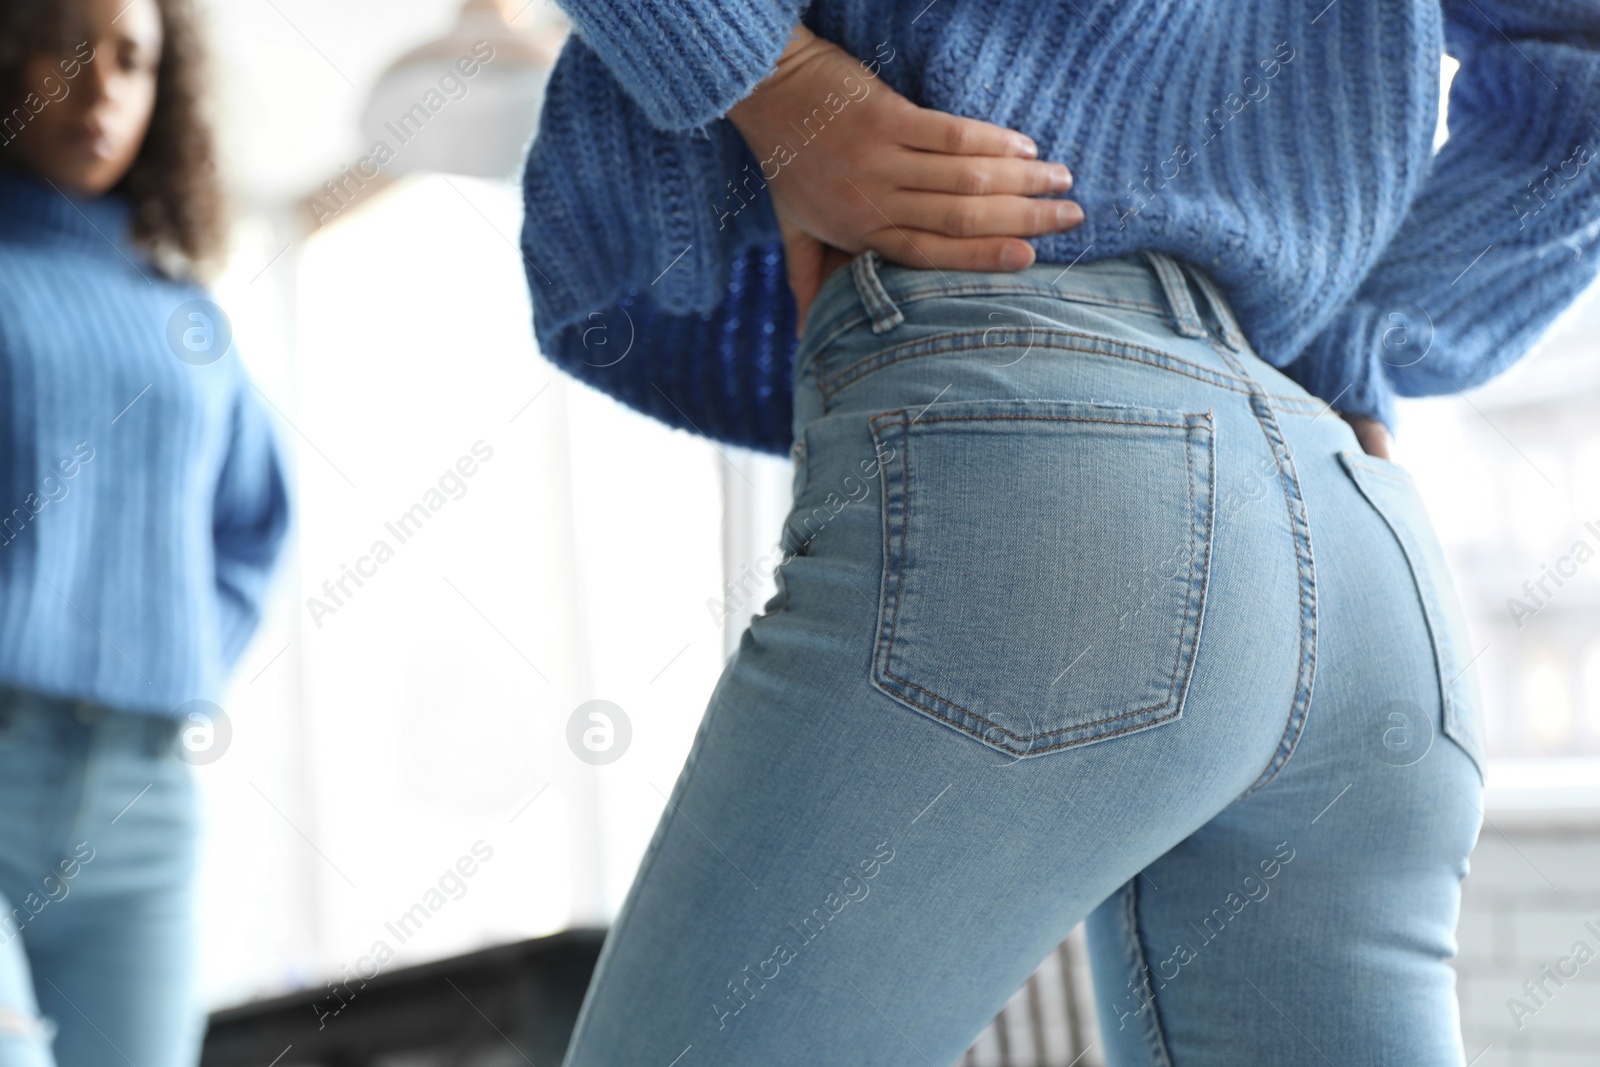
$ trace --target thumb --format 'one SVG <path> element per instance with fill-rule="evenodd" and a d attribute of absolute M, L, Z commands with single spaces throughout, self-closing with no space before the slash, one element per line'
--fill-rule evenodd
<path fill-rule="evenodd" d="M 1364 452 L 1385 459 L 1391 459 L 1390 446 L 1392 439 L 1386 426 L 1380 421 L 1370 417 L 1340 412 L 1341 417 L 1352 426 Z"/>

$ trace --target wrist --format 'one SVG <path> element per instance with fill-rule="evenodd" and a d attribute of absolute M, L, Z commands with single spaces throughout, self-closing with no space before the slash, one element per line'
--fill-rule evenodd
<path fill-rule="evenodd" d="M 787 44 L 776 65 L 776 69 L 762 81 L 745 97 L 728 109 L 726 116 L 753 149 L 764 114 L 796 56 L 813 46 L 819 39 L 803 22 L 797 22 L 792 30 Z"/>

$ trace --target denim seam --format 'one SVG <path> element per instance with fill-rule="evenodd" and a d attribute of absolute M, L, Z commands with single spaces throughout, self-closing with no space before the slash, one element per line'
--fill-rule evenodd
<path fill-rule="evenodd" d="M 1089 334 L 1038 326 L 1030 336 L 1045 333 L 1046 340 L 1029 342 L 1039 348 L 1110 356 L 1157 367 L 1246 395 L 1263 389 L 1254 379 L 1230 376 L 1189 362 L 1162 350 L 1130 342 L 1114 341 Z M 845 388 L 902 360 L 944 354 L 962 349 L 961 345 L 944 343 L 972 339 L 981 339 L 986 331 L 960 330 L 908 341 L 875 352 L 847 366 L 829 378 L 824 378 L 819 362 L 814 360 L 811 367 L 825 414 L 830 400 Z M 1279 396 L 1264 393 L 1290 406 L 1303 407 L 1307 412 L 1321 409 L 1321 402 L 1312 397 Z M 1094 341 L 1093 347 L 1056 343 L 1053 338 Z M 1147 358 L 1135 353 L 1145 353 L 1156 358 Z"/>
<path fill-rule="evenodd" d="M 1309 521 L 1292 455 L 1268 393 L 1231 351 L 1208 332 L 1206 341 L 1224 361 L 1251 384 L 1251 409 L 1275 457 L 1295 543 L 1301 621 L 1301 649 L 1297 670 L 1296 687 L 1280 748 L 1258 777 L 1236 800 L 1241 800 L 1264 788 L 1290 759 L 1304 730 L 1314 687 L 1317 639 L 1317 606 L 1315 568 Z M 1187 268 L 1215 317 L 1224 325 L 1233 318 L 1224 297 L 1199 268 Z"/>
<path fill-rule="evenodd" d="M 1001 282 L 992 284 L 926 285 L 909 288 L 892 296 L 899 305 L 950 295 L 1036 295 L 1042 298 L 1074 303 L 1085 303 L 1140 310 L 1164 317 L 1168 310 L 1159 304 L 1086 291 L 1066 289 L 1053 286 L 1040 286 Z"/>
<path fill-rule="evenodd" d="M 1096 335 L 1049 327 L 1032 327 L 1030 331 L 1030 344 L 1042 348 L 1119 356 L 1154 365 L 1242 392 L 1247 392 L 1242 382 L 1233 387 L 1227 383 L 1234 380 L 1227 375 L 1191 363 L 1169 353 L 1132 342 L 1113 341 Z M 901 360 L 956 351 L 964 346 L 944 342 L 983 340 L 988 329 L 965 329 L 950 331 L 905 342 L 879 350 L 854 362 L 827 379 L 818 374 L 824 398 L 830 398 L 846 387 Z M 1054 343 L 1057 338 L 1094 342 L 1092 347 Z M 1159 359 L 1150 360 L 1125 355 L 1116 349 L 1147 353 Z M 1184 368 L 1165 366 L 1166 362 L 1184 364 Z"/>
<path fill-rule="evenodd" d="M 1148 977 L 1150 970 L 1139 922 L 1138 899 L 1138 880 L 1140 873 L 1136 872 L 1122 887 L 1122 918 L 1126 961 L 1132 973 L 1130 987 L 1134 982 L 1147 995 L 1141 998 L 1145 1008 L 1139 1014 L 1144 1017 L 1142 1028 L 1153 1067 L 1172 1067 L 1169 1045 L 1159 1016 L 1154 990 L 1150 985 Z"/>
<path fill-rule="evenodd" d="M 796 475 L 796 487 L 790 507 L 796 506 L 804 496 L 809 486 L 810 448 L 808 439 L 809 427 L 803 427 L 797 440 Z M 789 607 L 789 588 L 786 578 L 776 573 L 782 566 L 787 565 L 789 559 L 782 559 L 775 571 L 775 579 L 781 587 L 782 595 L 780 611 L 786 611 Z M 797 544 L 789 558 L 803 554 L 801 550 L 806 546 L 803 538 Z M 786 532 L 790 529 L 786 520 L 785 527 Z"/>
<path fill-rule="evenodd" d="M 1208 335 L 1207 341 L 1230 366 L 1235 366 L 1251 383 L 1251 408 L 1274 454 L 1294 538 L 1301 614 L 1301 647 L 1297 670 L 1296 685 L 1285 730 L 1276 753 L 1254 782 L 1234 800 L 1243 800 L 1264 788 L 1288 762 L 1297 746 L 1308 716 L 1315 675 L 1317 635 L 1317 616 L 1315 568 L 1309 523 L 1292 455 L 1265 390 L 1222 344 Z"/>
<path fill-rule="evenodd" d="M 1168 308 L 1145 301 L 1130 300 L 1084 291 L 1006 283 L 951 285 L 919 285 L 894 294 L 885 287 L 885 292 L 899 305 L 947 296 L 992 295 L 1037 296 L 1042 299 L 1054 299 L 1066 302 L 1119 307 L 1145 312 L 1167 321 Z M 820 353 L 838 336 L 872 320 L 870 314 L 858 312 L 848 314 L 830 327 L 816 348 Z"/>
<path fill-rule="evenodd" d="M 1288 446 L 1266 400 L 1258 397 L 1253 403 L 1263 414 L 1257 416 L 1271 445 L 1284 447 L 1278 460 L 1279 478 L 1294 533 L 1301 615 L 1301 651 L 1297 668 L 1296 689 L 1279 754 L 1243 796 L 1248 796 L 1267 785 L 1290 759 L 1302 735 L 1308 717 L 1315 676 L 1317 635 L 1316 587 L 1313 550 L 1303 496 Z"/>
<path fill-rule="evenodd" d="M 1372 461 L 1371 457 L 1364 453 L 1352 453 L 1350 458 L 1352 462 L 1373 474 L 1388 480 L 1395 484 L 1415 487 L 1415 482 L 1408 475 L 1394 469 L 1389 465 L 1381 465 Z"/>
<path fill-rule="evenodd" d="M 1016 755 L 1031 755 L 1088 743 L 1167 722 L 1181 714 L 1178 674 L 1187 657 L 1189 665 L 1183 689 L 1192 673 L 1198 642 L 1198 624 L 1194 638 L 1189 637 L 1190 621 L 1195 618 L 1197 598 L 1202 613 L 1209 572 L 1209 551 L 1214 523 L 1207 521 L 1207 561 L 1196 586 L 1196 528 L 1191 437 L 1197 424 L 1192 420 L 1204 418 L 1209 431 L 1213 413 L 1184 413 L 1183 422 L 1153 422 L 1131 419 L 1033 415 L 943 416 L 924 421 L 993 421 L 997 419 L 1097 422 L 1119 425 L 1143 425 L 1182 430 L 1189 502 L 1190 566 L 1189 584 L 1168 693 L 1161 703 L 1096 720 L 1027 736 L 1018 734 L 957 703 L 939 695 L 892 671 L 887 664 L 893 649 L 903 588 L 903 569 L 909 524 L 911 475 L 909 453 L 904 438 L 909 423 L 904 417 L 909 408 L 874 415 L 871 421 L 876 437 L 880 421 L 900 425 L 904 489 L 899 510 L 901 551 L 896 555 L 893 581 L 885 586 L 893 588 L 893 608 L 886 642 L 880 616 L 873 668 L 898 682 L 1016 741 L 1027 743 L 1174 706 L 1172 712 L 1146 722 L 1053 745 L 1032 747 Z M 896 697 L 977 738 L 993 745 L 987 731 L 982 733 L 901 692 Z M 886 517 L 889 509 L 887 478 L 881 487 Z M 885 560 L 890 559 L 887 522 L 885 526 Z M 1214 462 L 1210 496 L 1214 500 Z M 1214 434 L 1207 438 L 1214 453 Z"/>
<path fill-rule="evenodd" d="M 1195 608 L 1195 632 L 1193 636 L 1188 668 L 1178 695 L 1178 705 L 1180 712 L 1186 701 L 1188 688 L 1196 667 L 1206 605 L 1209 598 L 1209 583 L 1214 555 L 1216 524 L 1216 495 L 1217 485 L 1216 438 L 1214 409 L 1208 409 L 1205 415 L 1207 422 L 1207 497 L 1204 507 L 1206 534 L 1204 549 L 1204 565 L 1199 578 L 1198 602 Z M 1198 520 L 1194 512 L 1191 477 L 1191 524 Z M 1188 619 L 1186 614 L 1182 633 L 1187 635 Z M 1191 535 L 1191 553 L 1194 539 Z M 1186 449 L 1186 460 L 1190 455 Z M 1191 561 L 1191 575 L 1194 568 Z"/>

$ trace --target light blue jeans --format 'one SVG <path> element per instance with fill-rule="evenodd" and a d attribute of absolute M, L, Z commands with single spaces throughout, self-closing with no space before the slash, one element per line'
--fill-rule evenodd
<path fill-rule="evenodd" d="M 174 753 L 174 720 L 0 689 L 0 1015 L 0 1067 L 188 1067 L 196 1061 L 205 1018 L 192 1001 L 194 940 L 192 926 L 197 810 L 192 768 Z"/>
<path fill-rule="evenodd" d="M 1452 969 L 1460 883 L 1481 824 L 1481 711 L 1460 607 L 1429 520 L 1405 469 L 1364 454 L 1343 419 L 1251 351 L 1219 292 L 1201 271 L 1156 254 L 994 273 L 910 269 L 865 253 L 828 278 L 810 314 L 795 368 L 794 487 L 776 593 L 731 656 L 588 989 L 566 1067 L 949 1066 L 1069 930 L 1086 916 L 1106 1058 L 1113 1065 L 1445 1065 L 1464 1063 Z"/>

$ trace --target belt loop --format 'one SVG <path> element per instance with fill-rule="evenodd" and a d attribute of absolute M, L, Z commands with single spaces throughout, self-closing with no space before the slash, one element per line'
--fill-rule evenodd
<path fill-rule="evenodd" d="M 893 301 L 883 285 L 877 270 L 882 257 L 874 250 L 868 249 L 851 259 L 850 267 L 856 287 L 872 321 L 872 330 L 876 335 L 886 332 L 904 321 L 904 314 Z"/>
<path fill-rule="evenodd" d="M 1221 328 L 1225 343 L 1236 351 L 1245 351 L 1249 346 L 1237 321 L 1220 289 L 1205 271 L 1195 265 L 1188 265 L 1188 272 L 1193 280 L 1204 296 Z"/>
<path fill-rule="evenodd" d="M 1208 337 L 1209 333 L 1200 318 L 1198 309 L 1192 298 L 1185 276 L 1176 262 L 1164 253 L 1146 248 L 1142 253 L 1155 271 L 1167 298 L 1177 331 L 1184 337 Z"/>

